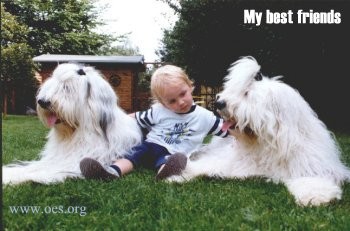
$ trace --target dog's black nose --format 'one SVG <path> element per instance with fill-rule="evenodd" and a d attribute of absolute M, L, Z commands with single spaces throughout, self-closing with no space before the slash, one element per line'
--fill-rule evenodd
<path fill-rule="evenodd" d="M 40 99 L 39 98 L 38 103 L 42 108 L 46 109 L 51 105 L 50 101 L 47 101 Z"/>
<path fill-rule="evenodd" d="M 219 100 L 214 103 L 216 104 L 214 104 L 217 109 L 220 110 L 226 107 L 226 102 L 222 100 Z"/>

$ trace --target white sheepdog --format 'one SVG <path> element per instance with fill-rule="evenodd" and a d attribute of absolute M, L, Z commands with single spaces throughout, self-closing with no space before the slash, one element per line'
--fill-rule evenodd
<path fill-rule="evenodd" d="M 297 91 L 279 80 L 280 77 L 268 78 L 260 74 L 260 67 L 254 57 L 244 57 L 233 63 L 228 74 L 225 78 L 224 89 L 218 96 L 217 106 L 221 115 L 229 122 L 229 131 L 236 138 L 214 138 L 212 142 L 197 153 L 195 160 L 191 159 L 181 176 L 172 176 L 166 180 L 173 182 L 184 182 L 201 175 L 212 177 L 242 179 L 255 176 L 264 177 L 275 182 L 280 182 L 284 183 L 299 205 L 319 205 L 329 202 L 334 199 L 340 199 L 342 194 L 341 185 L 344 181 L 350 181 L 350 171 L 340 160 L 340 150 L 334 137 L 327 129 L 323 122 L 319 120 L 315 113 Z"/>
<path fill-rule="evenodd" d="M 124 112 L 117 104 L 117 97 L 112 88 L 99 72 L 92 67 L 87 67 L 77 64 L 59 64 L 49 79 L 40 88 L 37 95 L 37 109 L 38 115 L 42 122 L 51 129 L 48 135 L 48 140 L 38 160 L 21 162 L 3 166 L 3 184 L 19 184 L 28 181 L 32 181 L 47 184 L 61 182 L 68 178 L 82 178 L 79 166 L 80 161 L 85 157 L 93 158 L 107 165 L 111 164 L 114 159 L 124 156 L 134 146 L 141 142 L 142 134 L 135 120 Z"/>

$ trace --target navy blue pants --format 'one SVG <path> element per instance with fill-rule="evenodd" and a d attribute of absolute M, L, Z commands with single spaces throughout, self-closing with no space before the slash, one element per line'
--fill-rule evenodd
<path fill-rule="evenodd" d="M 133 163 L 134 167 L 139 167 L 141 166 L 146 168 L 153 169 L 157 170 L 161 165 L 165 163 L 167 158 L 170 154 L 166 148 L 160 145 L 153 143 L 145 141 L 143 143 L 139 145 L 134 147 L 132 150 L 134 152 L 124 157 L 129 160 Z"/>

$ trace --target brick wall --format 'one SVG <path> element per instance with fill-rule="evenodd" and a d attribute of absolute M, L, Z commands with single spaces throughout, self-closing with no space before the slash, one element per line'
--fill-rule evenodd
<path fill-rule="evenodd" d="M 133 110 L 133 103 L 132 105 L 134 87 L 133 86 L 134 77 L 132 71 L 128 70 L 124 69 L 126 70 L 101 70 L 102 74 L 108 79 L 116 93 L 119 99 L 119 106 L 128 112 L 132 112 Z M 120 81 L 118 85 L 116 80 L 111 80 L 111 78 L 117 79 Z"/>

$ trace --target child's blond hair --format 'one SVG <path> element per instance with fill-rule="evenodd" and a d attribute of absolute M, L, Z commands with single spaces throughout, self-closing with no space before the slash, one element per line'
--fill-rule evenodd
<path fill-rule="evenodd" d="M 150 87 L 152 96 L 154 100 L 162 103 L 161 95 L 162 96 L 163 95 L 165 86 L 177 84 L 180 82 L 186 83 L 187 85 L 193 89 L 193 83 L 189 78 L 185 71 L 179 67 L 172 65 L 166 65 L 157 69 L 153 74 L 151 78 L 151 82 Z"/>

